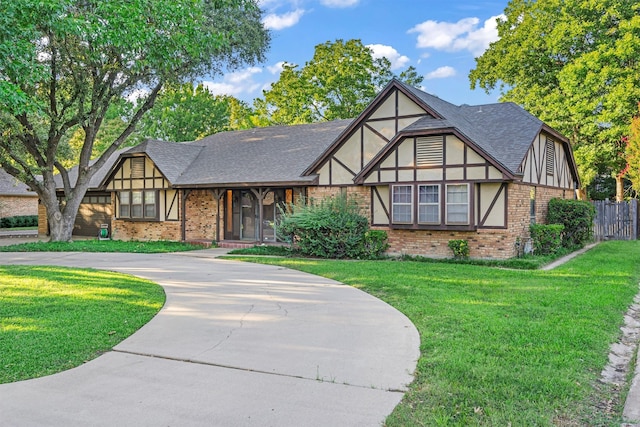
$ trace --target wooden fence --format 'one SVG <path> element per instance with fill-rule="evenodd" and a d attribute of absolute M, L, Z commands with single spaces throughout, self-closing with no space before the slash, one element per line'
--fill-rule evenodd
<path fill-rule="evenodd" d="M 597 240 L 632 240 L 638 238 L 638 200 L 634 199 L 627 202 L 593 201 L 596 211 L 596 215 L 594 221 L 594 238 Z"/>

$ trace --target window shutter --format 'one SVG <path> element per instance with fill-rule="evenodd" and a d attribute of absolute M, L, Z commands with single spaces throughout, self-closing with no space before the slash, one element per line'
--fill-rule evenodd
<path fill-rule="evenodd" d="M 416 138 L 416 162 L 417 166 L 439 166 L 443 164 L 443 136 L 432 136 L 428 137 L 422 137 Z"/>

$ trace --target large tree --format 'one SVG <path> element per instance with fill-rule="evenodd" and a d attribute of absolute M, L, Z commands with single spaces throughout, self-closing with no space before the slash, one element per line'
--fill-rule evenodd
<path fill-rule="evenodd" d="M 52 241 L 70 241 L 77 210 L 93 176 L 130 135 L 145 112 L 150 109 L 163 86 L 168 83 L 193 80 L 197 77 L 218 73 L 225 67 L 230 68 L 262 61 L 270 36 L 261 23 L 261 12 L 255 0 L 131 0 L 127 1 L 101 0 L 13 0 L 3 2 L 0 17 L 0 147 L 0 164 L 6 171 L 22 180 L 36 192 L 46 208 Z M 142 93 L 142 99 L 124 127 L 95 160 L 91 161 L 96 137 L 112 104 L 135 92 Z M 82 144 L 78 152 L 69 148 L 70 136 L 79 129 L 82 135 Z M 70 177 L 66 164 L 75 151 L 78 177 Z M 56 193 L 55 173 L 60 175 L 64 188 L 61 201 Z"/>
<path fill-rule="evenodd" d="M 181 84 L 172 84 L 165 87 L 160 93 L 153 107 L 141 120 L 133 136 L 136 141 L 148 138 L 158 139 L 175 142 L 190 141 L 202 138 L 208 135 L 223 131 L 240 129 L 250 127 L 247 122 L 249 118 L 242 115 L 250 116 L 252 112 L 245 103 L 231 96 L 225 95 L 214 95 L 202 84 L 194 85 L 189 82 Z"/>
<path fill-rule="evenodd" d="M 307 123 L 354 117 L 361 113 L 385 84 L 394 76 L 389 60 L 385 58 L 374 58 L 371 49 L 363 45 L 360 40 L 352 40 L 344 41 L 339 39 L 334 42 L 327 42 L 316 46 L 313 58 L 301 68 L 297 65 L 288 63 L 284 64 L 279 80 L 271 85 L 270 89 L 264 91 L 264 99 L 255 100 L 256 110 L 260 111 L 270 124 L 288 124 Z M 417 86 L 424 79 L 416 73 L 412 66 L 401 73 L 400 77 L 410 84 Z"/>
<path fill-rule="evenodd" d="M 502 92 L 502 100 L 516 102 L 570 138 L 574 148 L 583 183 L 587 184 L 597 175 L 606 173 L 616 177 L 619 184 L 618 198 L 622 196 L 622 173 L 625 167 L 623 138 L 626 134 L 640 95 L 640 5 L 637 0 L 604 0 L 594 1 L 572 0 L 511 0 L 505 11 L 506 19 L 497 21 L 499 38 L 477 61 L 476 68 L 470 73 L 471 87 L 479 86 L 489 91 L 500 88 Z"/>

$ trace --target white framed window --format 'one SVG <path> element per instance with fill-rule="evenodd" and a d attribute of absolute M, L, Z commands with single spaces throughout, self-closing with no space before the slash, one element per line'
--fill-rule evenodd
<path fill-rule="evenodd" d="M 418 185 L 418 224 L 440 224 L 440 185 Z"/>
<path fill-rule="evenodd" d="M 133 190 L 131 191 L 122 191 L 118 193 L 119 207 L 119 218 L 142 219 L 157 219 L 158 213 L 156 198 L 157 200 L 156 190 Z"/>
<path fill-rule="evenodd" d="M 465 225 L 469 224 L 469 184 L 448 184 L 446 187 L 446 223 L 453 225 Z"/>
<path fill-rule="evenodd" d="M 413 223 L 413 185 L 394 185 L 392 188 L 392 222 L 398 224 L 409 224 Z"/>

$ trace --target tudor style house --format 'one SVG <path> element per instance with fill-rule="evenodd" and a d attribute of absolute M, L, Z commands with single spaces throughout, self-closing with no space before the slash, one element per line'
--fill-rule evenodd
<path fill-rule="evenodd" d="M 389 234 L 390 254 L 410 254 L 437 257 L 452 256 L 447 245 L 451 239 L 468 239 L 471 256 L 481 258 L 507 258 L 517 255 L 518 244 L 528 238 L 529 223 L 545 221 L 548 200 L 555 197 L 574 198 L 580 181 L 571 148 L 567 139 L 515 104 L 505 103 L 476 106 L 457 106 L 393 79 L 357 118 L 305 125 L 269 127 L 215 134 L 198 141 L 177 143 L 150 140 L 113 156 L 110 167 L 95 179 L 88 197 L 103 197 L 111 216 L 107 222 L 114 239 L 212 240 L 224 244 L 230 242 L 273 243 L 277 238 L 274 228 L 279 204 L 292 202 L 303 196 L 307 201 L 344 193 L 357 198 L 372 228 L 384 230 Z"/>

